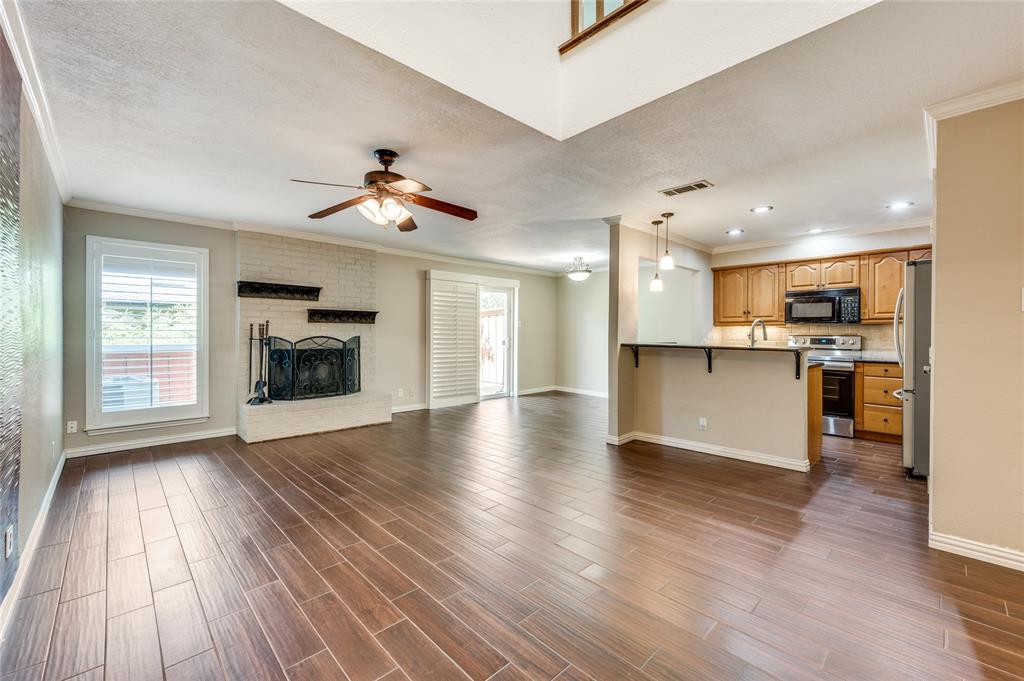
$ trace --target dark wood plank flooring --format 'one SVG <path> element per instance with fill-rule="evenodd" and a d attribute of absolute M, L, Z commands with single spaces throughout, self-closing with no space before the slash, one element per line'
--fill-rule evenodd
<path fill-rule="evenodd" d="M 248 446 L 233 437 L 71 460 L 66 464 L 27 584 L 0 652 L 1 681 L 275 679 L 570 681 L 588 679 L 1024 679 L 1024 574 L 928 549 L 925 483 L 906 479 L 892 445 L 828 438 L 822 460 L 808 475 L 640 443 L 615 448 L 604 445 L 605 400 L 561 394 L 546 394 L 437 411 L 398 414 L 393 424 Z"/>

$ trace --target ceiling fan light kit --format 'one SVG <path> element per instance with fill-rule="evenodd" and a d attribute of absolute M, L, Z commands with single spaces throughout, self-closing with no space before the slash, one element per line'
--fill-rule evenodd
<path fill-rule="evenodd" d="M 453 204 L 419 195 L 418 192 L 431 191 L 430 187 L 420 182 L 390 171 L 390 167 L 399 156 L 397 152 L 386 149 L 374 150 L 374 155 L 383 167 L 383 171 L 376 170 L 365 173 L 363 187 L 351 185 L 293 179 L 293 182 L 360 189 L 364 189 L 370 193 L 340 203 L 309 215 L 309 219 L 322 219 L 350 207 L 355 206 L 363 217 L 384 228 L 394 223 L 400 231 L 406 232 L 418 229 L 412 214 L 405 206 L 406 202 L 471 221 L 477 218 L 477 211 Z"/>

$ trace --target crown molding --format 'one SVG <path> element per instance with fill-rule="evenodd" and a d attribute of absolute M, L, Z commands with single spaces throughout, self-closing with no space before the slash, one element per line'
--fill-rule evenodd
<path fill-rule="evenodd" d="M 394 248 L 371 242 L 349 239 L 327 234 L 282 228 L 266 225 L 203 218 L 135 208 L 119 205 L 73 198 L 64 205 L 69 207 L 149 219 L 166 221 L 232 231 L 252 232 L 361 249 L 392 255 L 494 270 L 499 270 L 557 278 L 563 272 L 523 267 L 492 261 L 477 260 L 412 250 Z"/>
<path fill-rule="evenodd" d="M 1024 98 L 1024 80 L 1016 80 L 980 91 L 931 105 L 924 109 L 925 134 L 929 160 L 930 171 L 934 172 L 937 162 L 937 121 L 946 119 Z"/>
<path fill-rule="evenodd" d="M 22 90 L 36 123 L 47 159 L 61 198 L 65 203 L 70 197 L 70 192 L 67 168 L 60 150 L 55 128 L 48 103 L 36 66 L 29 41 L 16 0 L 1 0 L 0 5 L 0 25 L 7 38 L 14 58 L 22 78 Z"/>
<path fill-rule="evenodd" d="M 841 229 L 827 231 L 815 236 L 855 236 L 880 233 L 932 227 L 932 217 L 910 219 L 897 222 L 866 227 Z M 721 246 L 714 247 L 712 254 L 728 253 L 789 245 L 802 242 L 809 237 L 806 233 L 801 235 L 780 239 Z"/>

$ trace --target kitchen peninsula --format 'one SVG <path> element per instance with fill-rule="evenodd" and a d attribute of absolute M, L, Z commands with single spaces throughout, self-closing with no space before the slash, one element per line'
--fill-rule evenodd
<path fill-rule="evenodd" d="M 768 344 L 751 346 L 734 344 L 703 345 L 626 343 L 620 345 L 620 380 L 620 386 L 628 388 L 633 406 L 632 429 L 614 443 L 640 440 L 805 472 L 820 455 L 821 433 L 821 364 L 808 362 L 806 350 Z M 626 393 L 620 390 L 620 403 Z"/>

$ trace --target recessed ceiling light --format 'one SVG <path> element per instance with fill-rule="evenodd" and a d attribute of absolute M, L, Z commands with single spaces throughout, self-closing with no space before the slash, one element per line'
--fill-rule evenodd
<path fill-rule="evenodd" d="M 818 234 L 824 232 L 823 228 L 817 227 L 813 228 L 811 228 L 807 230 L 808 235 L 809 234 Z"/>
<path fill-rule="evenodd" d="M 756 206 L 750 209 L 751 212 L 756 213 L 766 213 L 774 209 L 774 207 L 770 205 L 759 205 L 761 206 Z"/>
<path fill-rule="evenodd" d="M 898 201 L 886 206 L 890 210 L 899 211 L 904 210 L 914 205 L 914 201 Z"/>
<path fill-rule="evenodd" d="M 725 233 L 730 236 L 738 236 L 744 233 L 745 230 L 741 228 L 733 228 L 726 231 Z"/>

